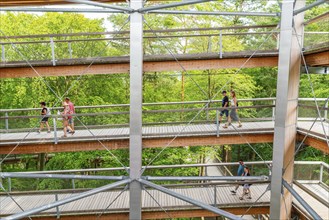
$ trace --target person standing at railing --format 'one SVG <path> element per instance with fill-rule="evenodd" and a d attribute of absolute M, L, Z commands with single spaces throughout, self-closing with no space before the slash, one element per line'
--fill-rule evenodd
<path fill-rule="evenodd" d="M 46 103 L 44 102 L 40 102 L 40 104 L 42 108 L 41 112 L 42 118 L 40 122 L 40 127 L 38 131 L 38 133 L 42 133 L 41 132 L 44 126 L 45 123 L 46 125 L 48 130 L 47 133 L 50 133 L 50 127 L 48 121 L 49 116 L 48 118 L 49 114 L 50 116 L 50 110 L 46 107 Z"/>
<path fill-rule="evenodd" d="M 65 101 L 68 105 L 70 110 L 70 113 L 68 114 L 75 114 L 75 108 L 73 103 L 72 103 L 68 97 L 67 98 L 66 96 Z M 68 122 L 70 127 L 71 127 L 74 132 L 74 121 L 73 116 L 69 116 Z"/>
<path fill-rule="evenodd" d="M 70 127 L 69 123 L 69 119 L 70 115 L 69 117 L 70 111 L 69 104 L 67 104 L 64 100 L 63 105 L 64 109 L 62 113 L 63 121 L 63 129 L 64 135 L 61 137 L 67 137 L 67 130 L 69 130 L 72 134 L 73 135 L 75 133 L 73 129 Z"/>
<path fill-rule="evenodd" d="M 222 108 L 225 108 L 229 106 L 229 100 L 227 94 L 227 93 L 225 90 L 223 91 L 222 92 L 223 97 L 222 102 Z M 219 122 L 219 126 L 222 120 L 223 115 L 225 115 L 228 120 L 229 113 L 228 109 L 223 109 L 220 113 Z"/>
<path fill-rule="evenodd" d="M 232 97 L 231 101 L 231 105 L 232 109 L 231 110 L 228 118 L 228 122 L 222 127 L 224 128 L 228 128 L 229 124 L 230 126 L 231 124 L 232 119 L 233 121 L 237 121 L 238 123 L 238 127 L 242 127 L 242 125 L 238 116 L 236 107 L 238 107 L 238 104 L 236 96 L 235 91 L 232 90 L 230 93 L 231 97 Z"/>
<path fill-rule="evenodd" d="M 245 166 L 243 161 L 241 158 L 239 161 L 239 165 L 237 173 L 237 176 L 243 176 Z M 234 194 L 236 194 L 238 187 L 239 189 L 239 184 L 237 185 L 236 186 L 234 190 L 232 190 L 230 191 Z"/>

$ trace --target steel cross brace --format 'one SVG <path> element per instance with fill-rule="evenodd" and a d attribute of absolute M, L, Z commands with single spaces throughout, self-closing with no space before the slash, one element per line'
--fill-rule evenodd
<path fill-rule="evenodd" d="M 138 180 L 140 183 L 158 190 L 169 195 L 182 200 L 189 203 L 197 206 L 207 210 L 225 217 L 231 219 L 237 220 L 241 220 L 243 219 L 239 217 L 223 210 L 216 208 L 212 206 L 193 199 L 175 192 L 166 188 L 148 181 L 142 179 L 138 179 Z"/>

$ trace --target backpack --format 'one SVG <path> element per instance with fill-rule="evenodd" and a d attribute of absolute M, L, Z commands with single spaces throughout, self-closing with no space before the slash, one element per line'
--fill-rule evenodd
<path fill-rule="evenodd" d="M 46 107 L 46 115 L 51 115 L 51 113 L 50 109 Z"/>

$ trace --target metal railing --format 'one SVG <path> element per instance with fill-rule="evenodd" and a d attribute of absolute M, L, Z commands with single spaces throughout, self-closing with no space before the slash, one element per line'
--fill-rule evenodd
<path fill-rule="evenodd" d="M 221 106 L 221 100 L 212 100 L 211 102 L 207 101 L 173 102 L 147 103 L 143 103 L 143 125 L 146 126 L 176 125 L 190 123 L 215 123 L 217 128 L 217 137 L 219 134 L 219 114 L 223 109 Z M 77 114 L 71 114 L 78 119 L 74 121 L 76 130 L 88 128 L 90 129 L 97 128 L 101 129 L 113 127 L 129 127 L 129 104 L 112 104 L 110 105 L 86 106 L 75 106 Z M 0 109 L 0 133 L 35 131 L 38 129 L 38 124 L 42 117 L 39 113 L 42 108 L 26 108 L 22 109 Z M 239 110 L 239 115 L 242 121 L 274 121 L 275 117 L 275 98 L 255 98 L 251 99 L 238 99 L 239 107 L 235 107 Z M 315 99 L 309 98 L 299 98 L 299 115 L 298 120 L 312 121 L 316 119 L 320 120 L 317 116 L 317 111 L 316 106 L 304 103 L 313 103 Z M 53 114 L 48 116 L 53 122 L 54 142 L 57 143 L 58 132 L 61 128 L 61 121 L 56 121 L 63 116 L 55 113 L 61 110 L 61 107 L 54 107 L 50 109 Z M 326 121 L 328 121 L 328 103 L 325 98 L 318 98 L 321 114 Z M 194 121 L 190 120 L 199 114 Z M 229 106 L 228 110 L 233 109 Z"/>
<path fill-rule="evenodd" d="M 90 47 L 96 44 L 104 50 L 101 56 L 107 56 L 108 53 L 105 50 L 108 42 L 121 42 L 121 44 L 129 44 L 129 31 L 115 31 L 113 32 L 79 33 L 65 34 L 30 35 L 22 36 L 16 36 L 0 37 L 1 41 L 1 61 L 4 63 L 12 61 L 19 61 L 14 55 L 13 44 L 17 49 L 32 48 L 37 53 L 38 49 L 42 48 L 43 53 L 39 55 L 37 59 L 30 57 L 27 59 L 30 61 L 36 60 L 40 61 L 40 57 L 43 57 L 43 60 L 51 60 L 51 65 L 56 66 L 58 60 L 67 59 L 89 57 L 91 52 L 87 55 L 83 55 L 79 52 L 79 48 Z M 237 51 L 251 50 L 253 46 L 245 47 L 249 38 L 255 41 L 259 35 L 261 42 L 263 35 L 267 35 L 271 33 L 278 35 L 278 31 L 267 31 L 276 27 L 276 25 L 254 25 L 252 26 L 240 26 L 213 28 L 199 28 L 164 30 L 145 30 L 145 49 L 154 42 L 152 41 L 157 41 L 162 40 L 167 42 L 169 40 L 176 44 L 176 48 L 182 47 L 179 43 L 182 39 L 186 39 L 190 47 L 178 49 L 175 53 L 179 53 L 179 50 L 188 53 L 200 53 L 204 52 L 209 53 L 213 52 L 218 54 L 219 58 L 222 58 L 223 53 Z M 234 36 L 244 46 L 240 48 L 236 48 L 232 51 L 232 47 L 226 47 L 226 37 L 230 37 Z M 261 50 L 273 50 L 277 49 L 278 36 L 268 40 L 265 45 Z M 195 38 L 204 39 L 204 44 L 209 46 L 204 51 L 200 51 L 200 47 L 197 49 L 193 48 Z M 130 52 L 122 48 L 120 56 L 127 56 Z M 242 29 L 250 29 L 253 31 L 241 32 Z M 155 50 L 151 50 L 153 56 Z M 107 37 L 111 35 L 114 37 Z M 56 50 L 61 52 L 56 52 Z"/>
<path fill-rule="evenodd" d="M 117 171 L 123 171 L 127 168 L 121 167 L 115 167 L 111 168 L 99 168 L 81 169 L 61 170 L 41 171 L 19 172 L 4 172 L 0 173 L 0 177 L 7 180 L 7 188 L 10 193 L 12 190 L 11 178 L 38 178 L 67 179 L 71 180 L 72 189 L 75 189 L 75 180 L 121 180 L 125 178 L 124 176 L 110 176 L 111 173 Z M 317 183 L 329 187 L 329 166 L 327 163 L 320 161 L 294 161 L 294 179 L 303 183 Z M 157 169 L 199 168 L 204 167 L 227 167 L 232 173 L 236 173 L 239 163 L 235 162 L 221 162 L 223 163 L 200 164 L 190 164 L 168 165 L 159 165 L 149 166 L 146 168 L 152 170 Z M 271 170 L 267 167 L 272 167 L 272 161 L 254 161 L 250 162 L 244 162 L 251 170 L 253 176 L 265 176 L 263 181 L 269 181 L 265 177 L 267 176 L 271 176 Z M 209 181 L 189 184 L 188 182 L 192 182 L 204 180 L 203 176 L 198 179 L 191 177 L 186 177 L 184 180 L 185 184 L 173 184 L 167 185 L 172 187 L 187 186 L 223 185 L 236 184 L 232 178 L 233 182 L 227 181 L 229 177 L 224 178 L 225 181 L 219 182 L 212 182 L 212 179 L 206 179 Z M 157 177 L 157 179 L 146 176 L 145 179 L 158 180 L 162 180 L 170 178 L 171 180 L 178 181 L 185 177 Z M 309 175 L 316 172 L 319 175 Z M 93 172 L 93 176 L 89 174 Z M 129 167 L 127 167 L 128 171 Z"/>

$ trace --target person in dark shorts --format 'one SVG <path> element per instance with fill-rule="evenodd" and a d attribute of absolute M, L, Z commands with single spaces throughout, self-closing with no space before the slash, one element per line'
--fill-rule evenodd
<path fill-rule="evenodd" d="M 238 103 L 235 91 L 232 90 L 231 93 L 231 98 L 232 96 L 231 103 L 231 109 L 230 114 L 228 118 L 228 122 L 222 127 L 224 128 L 228 128 L 229 124 L 230 126 L 231 124 L 232 119 L 233 121 L 237 121 L 238 122 L 238 126 L 236 127 L 242 127 L 242 125 L 237 112 Z"/>
<path fill-rule="evenodd" d="M 224 91 L 222 91 L 223 98 L 222 101 L 222 107 L 225 108 L 229 106 L 229 100 L 227 94 L 227 93 L 224 89 Z M 222 119 L 223 116 L 225 115 L 227 119 L 229 114 L 229 113 L 228 109 L 223 109 L 220 113 L 219 121 L 219 125 L 221 123 Z"/>
<path fill-rule="evenodd" d="M 39 134 L 42 130 L 44 126 L 45 123 L 46 125 L 48 130 L 47 133 L 50 133 L 50 127 L 48 121 L 49 116 L 48 118 L 49 114 L 50 115 L 49 109 L 46 107 L 46 103 L 44 102 L 40 102 L 40 104 L 42 108 L 41 112 L 42 118 L 40 122 L 40 127 L 38 131 Z"/>
<path fill-rule="evenodd" d="M 245 166 L 243 161 L 241 158 L 239 161 L 239 165 L 237 173 L 237 176 L 243 176 Z M 237 184 L 234 190 L 231 190 L 231 193 L 236 194 L 237 191 L 239 187 L 239 184 Z"/>

